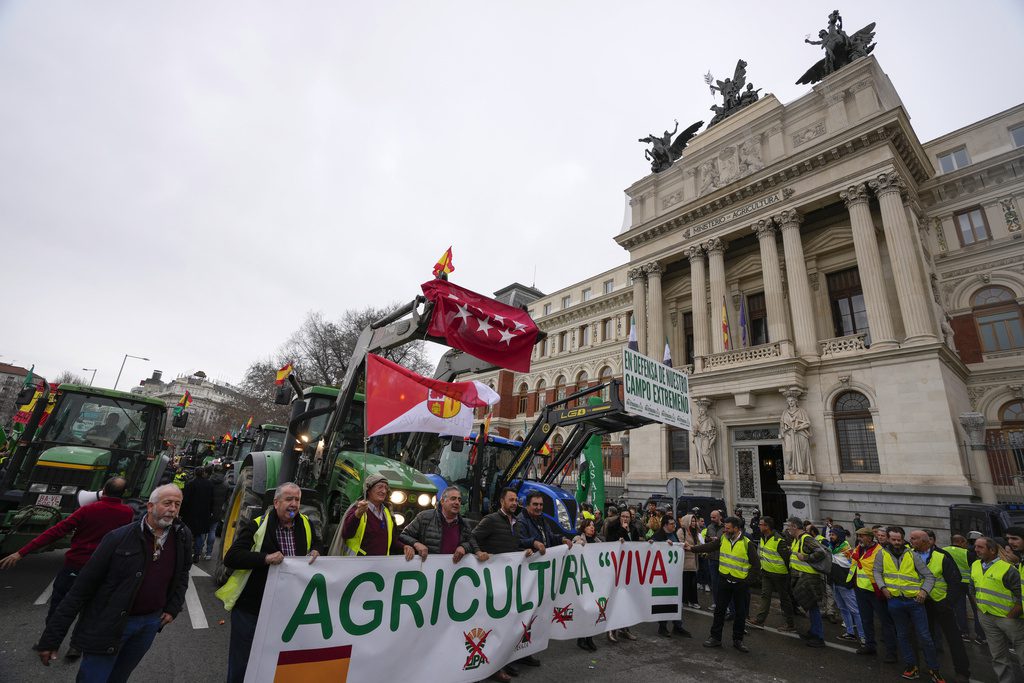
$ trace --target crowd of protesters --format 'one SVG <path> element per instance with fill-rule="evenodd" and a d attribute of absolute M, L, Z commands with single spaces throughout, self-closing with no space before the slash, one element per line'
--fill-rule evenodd
<path fill-rule="evenodd" d="M 609 506 L 606 513 L 583 503 L 575 537 L 568 536 L 543 513 L 543 494 L 531 492 L 521 500 L 513 488 L 501 491 L 499 508 L 472 527 L 461 515 L 462 492 L 454 486 L 441 491 L 437 507 L 425 510 L 399 531 L 388 505 L 391 490 L 384 476 L 366 477 L 362 496 L 342 515 L 340 552 L 355 556 L 403 555 L 408 560 L 440 553 L 457 563 L 468 554 L 483 562 L 500 553 L 542 554 L 556 545 L 647 541 L 682 545 L 682 605 L 701 610 L 701 593 L 709 593 L 713 621 L 704 648 L 720 647 L 729 620 L 733 647 L 742 654 L 750 651 L 743 638 L 755 627 L 798 633 L 809 648 L 825 647 L 824 620 L 843 625 L 838 639 L 856 647 L 855 653 L 903 665 L 902 678 L 943 681 L 938 657 L 948 651 L 957 683 L 971 679 L 967 646 L 987 647 L 999 682 L 1013 682 L 1017 664 L 1024 664 L 1024 624 L 1019 567 L 1024 556 L 1024 528 L 1008 528 L 1005 546 L 976 532 L 953 536 L 949 546 L 939 547 L 931 530 L 866 524 L 856 514 L 853 535 L 827 517 L 820 524 L 794 517 L 778 521 L 754 511 L 749 526 L 738 509 L 732 516 L 715 509 L 705 516 L 697 509 L 678 515 L 651 502 L 642 511 L 633 505 Z M 212 539 L 226 499 L 226 486 L 208 470 L 198 469 L 191 480 L 156 488 L 141 519 L 131 520 L 129 508 L 119 501 L 124 479 L 110 479 L 95 506 L 87 506 L 0 563 L 4 569 L 73 530 L 72 548 L 58 577 L 43 634 L 36 646 L 44 665 L 51 661 L 77 616 L 70 655 L 84 654 L 79 681 L 126 681 L 163 626 L 171 623 L 180 611 L 191 563 L 210 558 Z M 278 485 L 269 510 L 238 528 L 223 563 L 234 572 L 217 594 L 231 613 L 228 682 L 243 681 L 269 568 L 292 555 L 314 561 L 325 549 L 311 521 L 300 511 L 302 490 L 291 482 Z M 539 658 L 529 654 L 507 664 L 491 678 L 503 682 L 521 674 L 520 666 L 541 666 Z M 659 623 L 658 635 L 691 637 L 681 620 Z M 638 640 L 628 627 L 606 632 L 610 644 Z M 578 647 L 594 652 L 598 647 L 590 637 L 577 639 Z M 767 625 L 776 599 L 782 622 Z M 759 582 L 761 597 L 755 608 L 749 592 Z M 796 621 L 806 616 L 806 629 Z"/>

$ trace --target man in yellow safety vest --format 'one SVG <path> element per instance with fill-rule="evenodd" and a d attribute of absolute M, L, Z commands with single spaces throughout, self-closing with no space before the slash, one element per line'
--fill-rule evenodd
<path fill-rule="evenodd" d="M 968 656 L 958 628 L 952 606 L 956 598 L 964 589 L 959 569 L 954 559 L 935 545 L 934 533 L 926 530 L 913 530 L 909 536 L 910 543 L 915 552 L 924 562 L 936 580 L 925 604 L 925 608 L 933 639 L 938 645 L 940 631 L 945 639 L 955 668 L 957 683 L 967 683 L 970 679 L 970 665 Z"/>
<path fill-rule="evenodd" d="M 270 565 L 282 564 L 285 557 L 296 556 L 301 557 L 308 556 L 311 565 L 320 554 L 320 540 L 307 517 L 300 513 L 301 489 L 295 483 L 287 482 L 278 486 L 274 494 L 273 509 L 242 527 L 224 558 L 224 565 L 234 571 L 217 595 L 231 612 L 231 629 L 228 659 L 227 683 L 243 683 Z"/>
<path fill-rule="evenodd" d="M 390 496 L 390 488 L 387 478 L 379 474 L 374 474 L 367 477 L 364 483 L 364 497 L 349 507 L 343 518 L 341 536 L 343 542 L 342 553 L 346 555 L 365 556 L 380 556 L 404 554 L 407 560 L 411 560 L 415 553 L 413 547 L 402 542 L 395 530 L 395 521 L 388 504 Z"/>
<path fill-rule="evenodd" d="M 987 636 L 993 667 L 1000 683 L 1013 683 L 1015 676 L 1010 658 L 1010 648 L 1014 649 L 1019 663 L 1024 667 L 1024 620 L 1022 614 L 1021 580 L 1018 570 L 1009 563 L 999 557 L 999 546 L 990 538 L 982 537 L 975 540 L 974 548 L 978 558 L 971 566 L 971 577 L 980 614 L 982 626 Z"/>
<path fill-rule="evenodd" d="M 807 612 L 810 625 L 809 631 L 801 635 L 808 647 L 825 648 L 824 631 L 820 607 L 825 591 L 825 575 L 814 566 L 830 558 L 828 552 L 810 534 L 805 531 L 800 519 L 794 516 L 788 519 L 784 528 L 791 541 L 790 571 L 795 602 Z"/>
<path fill-rule="evenodd" d="M 776 531 L 774 519 L 768 516 L 761 516 L 758 525 L 761 537 L 758 544 L 761 569 L 761 600 L 759 614 L 748 619 L 749 624 L 756 627 L 763 627 L 770 609 L 773 593 L 778 593 L 786 624 L 777 630 L 785 632 L 795 632 L 794 619 L 794 611 L 790 591 L 789 563 L 791 551 L 789 541 Z"/>

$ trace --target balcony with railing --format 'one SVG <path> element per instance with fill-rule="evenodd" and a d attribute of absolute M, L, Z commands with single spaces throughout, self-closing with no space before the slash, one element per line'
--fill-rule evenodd
<path fill-rule="evenodd" d="M 850 356 L 862 352 L 867 349 L 866 340 L 867 333 L 858 333 L 819 341 L 820 355 L 823 360 L 828 359 Z"/>
<path fill-rule="evenodd" d="M 775 360 L 782 357 L 782 347 L 780 342 L 774 342 L 741 349 L 725 351 L 709 355 L 704 358 L 703 367 L 704 372 L 730 367 Z"/>

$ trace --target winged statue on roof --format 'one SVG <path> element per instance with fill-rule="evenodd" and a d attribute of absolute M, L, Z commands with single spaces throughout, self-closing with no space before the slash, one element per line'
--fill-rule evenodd
<path fill-rule="evenodd" d="M 870 23 L 852 35 L 848 35 L 843 29 L 842 18 L 837 9 L 828 15 L 828 27 L 818 32 L 819 40 L 811 40 L 809 36 L 805 39 L 805 43 L 819 46 L 825 51 L 825 56 L 804 73 L 795 83 L 799 84 L 812 84 L 817 82 L 859 58 L 869 55 L 875 48 L 874 37 L 875 22 Z"/>

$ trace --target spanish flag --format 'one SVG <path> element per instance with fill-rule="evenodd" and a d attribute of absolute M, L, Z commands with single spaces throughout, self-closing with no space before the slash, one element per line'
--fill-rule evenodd
<path fill-rule="evenodd" d="M 537 451 L 539 455 L 544 456 L 550 455 L 551 450 L 547 443 L 546 443 Z"/>
<path fill-rule="evenodd" d="M 279 652 L 278 659 L 273 680 L 274 683 L 307 683 L 313 681 L 330 681 L 334 683 L 346 683 L 352 649 L 350 645 L 334 647 Z"/>
<path fill-rule="evenodd" d="M 253 420 L 253 416 L 250 416 L 247 421 L 245 425 L 245 429 L 247 430 L 251 429 L 252 424 Z"/>
<path fill-rule="evenodd" d="M 450 245 L 445 253 L 440 258 L 433 268 L 433 274 L 435 278 L 447 279 L 447 275 L 453 272 L 454 268 L 452 260 L 452 249 Z"/>
<path fill-rule="evenodd" d="M 721 308 L 722 320 L 722 331 L 723 345 L 725 350 L 730 350 L 729 325 L 725 298 L 723 296 L 722 310 Z"/>
<path fill-rule="evenodd" d="M 226 432 L 222 438 L 224 442 L 229 442 L 233 440 L 231 435 L 230 432 Z"/>
<path fill-rule="evenodd" d="M 276 374 L 275 385 L 283 385 L 287 378 L 291 373 L 293 369 L 293 365 L 290 361 L 283 366 L 283 367 L 278 370 Z"/>

